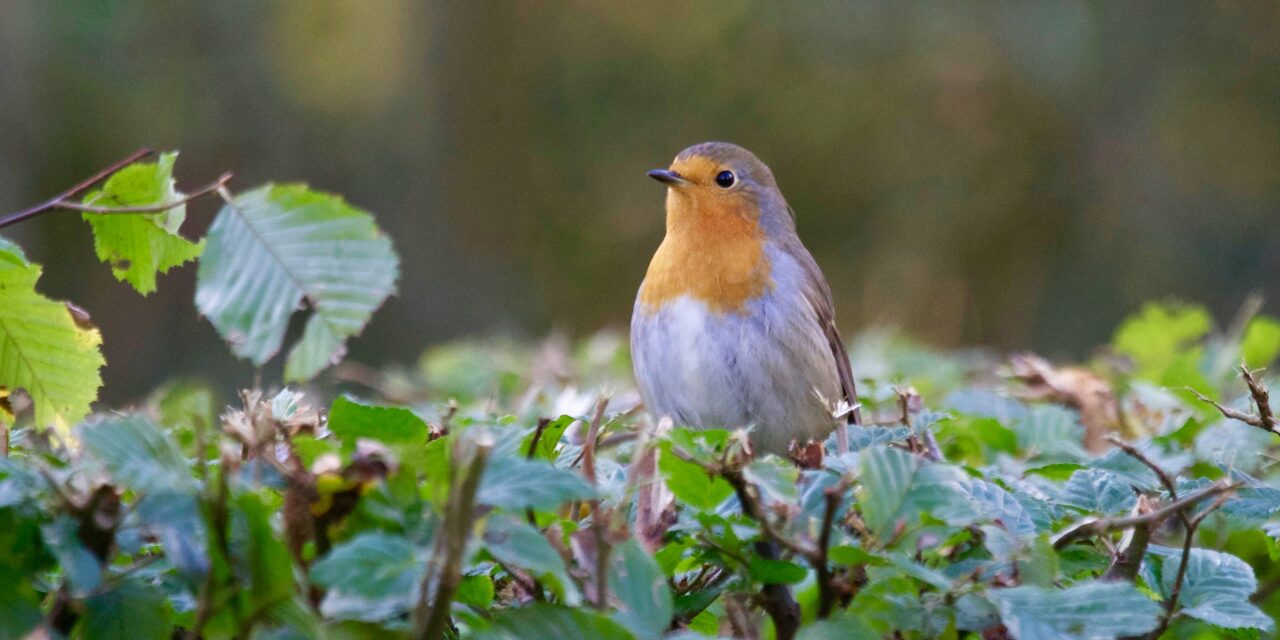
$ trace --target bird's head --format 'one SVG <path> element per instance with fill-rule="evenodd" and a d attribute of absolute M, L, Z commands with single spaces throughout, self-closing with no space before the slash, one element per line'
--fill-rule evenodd
<path fill-rule="evenodd" d="M 781 199 L 774 177 L 768 167 L 749 151 L 734 144 L 723 142 L 706 142 L 686 148 L 676 156 L 669 168 L 650 171 L 648 175 L 668 186 L 667 209 L 669 217 L 681 218 L 710 215 L 733 214 L 755 220 L 759 219 L 762 208 L 769 208 Z"/>

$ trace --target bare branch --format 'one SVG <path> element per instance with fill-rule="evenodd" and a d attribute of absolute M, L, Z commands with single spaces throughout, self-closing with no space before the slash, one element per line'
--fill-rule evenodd
<path fill-rule="evenodd" d="M 154 152 L 150 149 L 144 147 L 119 160 L 67 190 L 45 202 L 12 214 L 0 219 L 0 229 L 23 221 L 50 210 L 58 208 L 60 204 L 88 189 L 125 167 Z"/>
<path fill-rule="evenodd" d="M 1160 521 L 1194 506 L 1205 499 L 1234 491 L 1240 487 L 1241 483 L 1219 481 L 1211 486 L 1150 513 L 1123 517 L 1084 520 L 1056 536 L 1053 542 L 1055 549 L 1061 549 L 1075 541 L 1085 538 L 1133 528 Z"/>
<path fill-rule="evenodd" d="M 1245 382 L 1249 389 L 1252 401 L 1256 408 L 1257 414 L 1249 414 L 1226 407 L 1202 394 L 1194 389 L 1189 389 L 1198 399 L 1216 408 L 1224 417 L 1245 423 L 1276 435 L 1280 435 L 1280 419 L 1277 419 L 1269 401 L 1269 391 L 1261 380 L 1254 377 L 1254 373 L 1243 363 L 1238 367 Z"/>
<path fill-rule="evenodd" d="M 162 212 L 187 203 L 202 196 L 219 191 L 231 180 L 233 174 L 229 172 L 219 177 L 216 181 L 204 186 L 174 202 L 163 203 L 150 205 L 118 207 L 106 207 L 82 204 L 69 201 L 59 202 L 54 208 L 68 209 L 93 214 L 131 214 L 154 213 Z"/>
<path fill-rule="evenodd" d="M 1195 533 L 1198 527 L 1206 517 L 1221 507 L 1230 496 L 1226 494 L 1218 495 L 1215 502 L 1194 518 L 1188 521 L 1183 513 L 1183 518 L 1186 523 L 1184 540 L 1178 569 L 1176 574 L 1175 581 L 1166 604 L 1164 613 L 1157 628 L 1147 636 L 1149 640 L 1157 640 L 1167 628 L 1176 612 L 1188 565 Z"/>
<path fill-rule="evenodd" d="M 837 601 L 837 596 L 828 562 L 828 555 L 835 514 L 839 506 L 842 494 L 847 486 L 843 478 L 835 486 L 827 488 L 823 494 L 825 506 L 818 542 L 817 557 L 812 559 L 811 565 L 815 570 L 819 592 L 819 607 L 817 617 L 823 620 L 830 615 Z"/>
<path fill-rule="evenodd" d="M 1146 466 L 1154 472 L 1163 486 L 1170 494 L 1173 500 L 1177 500 L 1177 494 L 1176 487 L 1170 476 L 1160 467 L 1153 462 L 1144 454 L 1136 448 L 1115 435 L 1109 434 L 1105 438 L 1105 440 L 1120 449 L 1128 455 L 1134 458 Z"/>

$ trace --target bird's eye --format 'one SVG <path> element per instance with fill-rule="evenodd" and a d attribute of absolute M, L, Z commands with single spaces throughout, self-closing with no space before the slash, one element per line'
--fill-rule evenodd
<path fill-rule="evenodd" d="M 722 188 L 728 189 L 734 185 L 736 179 L 734 174 L 730 171 L 722 171 L 716 176 L 715 180 L 716 184 Z"/>

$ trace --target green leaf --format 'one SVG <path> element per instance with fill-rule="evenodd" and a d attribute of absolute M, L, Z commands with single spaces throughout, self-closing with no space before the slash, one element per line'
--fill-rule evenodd
<path fill-rule="evenodd" d="M 613 616 L 616 621 L 639 638 L 660 638 L 670 625 L 673 612 L 673 601 L 666 577 L 651 556 L 643 550 L 635 539 L 628 539 L 615 547 L 611 556 L 608 579 L 609 593 L 620 601 L 621 607 Z"/>
<path fill-rule="evenodd" d="M 1193 548 L 1189 557 L 1180 598 L 1180 612 L 1186 615 L 1225 628 L 1250 628 L 1268 630 L 1273 629 L 1274 621 L 1249 601 L 1258 586 L 1252 567 L 1234 555 L 1209 549 Z M 1153 546 L 1148 551 L 1154 556 L 1163 558 L 1161 569 L 1161 589 L 1166 596 L 1171 592 L 1181 558 L 1181 549 Z"/>
<path fill-rule="evenodd" d="M 658 467 L 668 487 L 679 501 L 690 507 L 705 511 L 712 510 L 733 494 L 733 488 L 721 477 L 711 475 L 701 466 L 677 457 L 671 450 L 672 444 L 663 442 L 658 461 Z"/>
<path fill-rule="evenodd" d="M 168 561 L 189 577 L 203 575 L 209 568 L 209 561 L 207 556 L 208 534 L 204 519 L 194 494 L 166 491 L 148 494 L 135 504 L 135 511 L 145 528 L 158 538 L 163 547 Z"/>
<path fill-rule="evenodd" d="M 181 204 L 163 212 L 151 214 L 102 214 L 84 213 L 83 218 L 92 226 L 96 254 L 100 260 L 109 263 L 116 278 L 129 283 L 141 294 L 146 295 L 156 290 L 156 275 L 199 257 L 204 248 L 204 242 L 192 243 L 177 233 L 186 217 L 186 204 Z M 157 163 L 135 163 L 113 174 L 100 189 L 86 195 L 84 204 L 105 207 L 138 207 L 179 201 L 185 196 L 176 190 L 172 174 L 177 152 L 161 154 Z"/>
<path fill-rule="evenodd" d="M 574 609 L 545 604 L 535 605 L 508 610 L 493 617 L 490 628 L 478 632 L 472 637 L 483 640 L 565 640 L 569 638 L 590 638 L 594 640 L 631 640 L 635 637 L 622 626 L 607 617 L 586 609 Z"/>
<path fill-rule="evenodd" d="M 402 614 L 410 609 L 415 601 L 424 565 L 414 547 L 403 537 L 377 532 L 366 532 L 339 545 L 315 563 L 311 571 L 311 579 L 317 584 L 328 589 L 320 610 L 326 616 L 339 619 L 375 621 Z"/>
<path fill-rule="evenodd" d="M 464 577 L 458 587 L 455 597 L 457 602 L 478 608 L 485 609 L 492 605 L 495 593 L 493 581 L 488 575 L 479 574 Z"/>
<path fill-rule="evenodd" d="M 909 453 L 896 449 L 873 447 L 862 452 L 860 462 L 860 486 L 857 493 L 864 521 L 874 534 L 881 537 L 893 530 L 911 488 L 914 476 L 920 465 L 919 459 Z"/>
<path fill-rule="evenodd" d="M 1041 456 L 1057 460 L 1083 460 L 1087 455 L 1082 446 L 1084 431 L 1075 414 L 1063 408 L 1054 406 L 1040 406 L 1034 408 L 1014 422 L 1013 429 L 1022 448 Z"/>
<path fill-rule="evenodd" d="M 544 462 L 526 460 L 522 458 L 507 458 L 494 461 L 486 466 L 476 498 L 478 503 L 509 509 L 528 509 L 543 510 L 552 509 L 567 501 L 594 497 L 595 491 L 582 477 L 571 471 L 554 467 Z"/>
<path fill-rule="evenodd" d="M 1063 487 L 1062 502 L 1088 512 L 1096 512 L 1109 515 L 1129 511 L 1136 502 L 1136 496 L 1130 486 L 1113 473 L 1099 469 L 1084 469 L 1073 474 Z"/>
<path fill-rule="evenodd" d="M 1175 303 L 1161 304 L 1149 303 L 1139 313 L 1126 319 L 1114 335 L 1113 344 L 1116 351 L 1133 359 L 1137 367 L 1137 375 L 1160 383 L 1166 372 L 1186 353 L 1200 351 L 1193 345 L 1211 330 L 1212 320 L 1208 312 L 1200 306 L 1186 306 Z"/>
<path fill-rule="evenodd" d="M 195 484 L 185 459 L 178 447 L 148 419 L 140 415 L 102 417 L 84 424 L 77 431 L 87 451 L 96 459 L 103 463 L 114 481 L 122 485 L 144 493 L 194 490 Z"/>
<path fill-rule="evenodd" d="M 883 636 L 874 631 L 859 619 L 851 615 L 845 615 L 826 620 L 820 620 L 804 626 L 796 636 L 796 640 L 878 640 Z"/>
<path fill-rule="evenodd" d="M 1161 609 L 1159 605 L 1140 592 L 1131 584 L 1119 582 L 1103 582 L 1087 580 L 1062 590 L 1035 586 L 1024 586 L 990 591 L 990 597 L 996 604 L 1002 620 L 1013 637 L 1021 639 L 1052 640 L 1082 638 L 1108 638 L 1146 633 L 1156 626 Z"/>
<path fill-rule="evenodd" d="M 367 438 L 390 444 L 426 443 L 428 432 L 427 424 L 408 408 L 370 405 L 359 403 L 338 395 L 333 402 L 329 412 L 328 428 L 340 439 L 346 448 L 353 448 L 358 438 Z"/>
<path fill-rule="evenodd" d="M 808 570 L 797 564 L 783 560 L 774 560 L 756 557 L 751 559 L 748 572 L 752 580 L 766 584 L 793 584 L 803 581 L 808 575 Z"/>
<path fill-rule="evenodd" d="M 244 493 L 233 498 L 230 543 L 232 554 L 233 567 L 242 583 L 248 585 L 247 598 L 249 611 L 258 611 L 278 603 L 290 597 L 294 590 L 292 565 L 289 553 L 280 536 L 272 529 L 271 520 L 274 510 L 259 494 Z"/>
<path fill-rule="evenodd" d="M 100 640 L 163 640 L 171 637 L 173 625 L 169 620 L 168 607 L 163 596 L 150 586 L 136 580 L 126 580 L 109 591 L 89 597 L 84 604 L 84 614 L 79 626 L 79 637 Z"/>
<path fill-rule="evenodd" d="M 79 326 L 67 305 L 46 298 L 35 292 L 35 285 L 41 274 L 41 267 L 27 262 L 20 252 L 7 249 L 14 246 L 6 242 L 0 248 L 0 401 L 16 389 L 25 389 L 35 403 L 35 420 L 38 427 L 54 426 L 62 435 L 68 435 L 70 425 L 87 415 L 102 383 L 99 370 L 105 363 L 100 352 L 101 336 L 91 325 Z"/>
<path fill-rule="evenodd" d="M 344 356 L 346 339 L 359 333 L 377 308 L 394 292 L 399 262 L 389 240 L 376 227 L 371 216 L 335 196 L 312 191 L 301 185 L 268 185 L 238 196 L 221 210 L 210 229 L 206 252 L 199 265 L 195 305 L 208 317 L 236 355 L 261 366 L 281 349 L 291 314 L 305 302 L 313 310 L 299 342 L 290 350 L 285 367 L 286 381 L 306 381 Z"/>
<path fill-rule="evenodd" d="M 1268 367 L 1280 354 L 1280 319 L 1264 316 L 1260 316 L 1253 319 L 1246 328 L 1241 343 L 1241 356 L 1250 368 Z"/>
<path fill-rule="evenodd" d="M 546 580 L 549 576 L 554 582 L 553 586 L 565 603 L 574 606 L 581 602 L 581 597 L 567 572 L 563 559 L 542 534 L 521 519 L 492 516 L 487 519 L 483 539 L 487 551 L 496 559 L 504 564 L 527 570 L 541 580 Z"/>
<path fill-rule="evenodd" d="M 29 633 L 42 619 L 39 597 L 27 582 L 26 576 L 22 576 L 0 563 L 0 639 L 5 640 L 27 638 Z"/>

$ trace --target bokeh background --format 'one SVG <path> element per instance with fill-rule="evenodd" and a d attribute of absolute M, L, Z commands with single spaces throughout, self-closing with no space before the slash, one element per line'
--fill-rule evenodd
<path fill-rule="evenodd" d="M 1252 291 L 1280 301 L 1280 4 L 1260 2 L 907 3 L 894 1 L 665 3 L 573 0 L 529 2 L 48 2 L 0 2 L 0 214 L 43 200 L 141 145 L 180 150 L 179 185 L 192 188 L 232 169 L 240 189 L 268 180 L 309 182 L 375 213 L 403 256 L 400 290 L 352 347 L 352 359 L 367 363 L 410 362 L 424 347 L 462 336 L 580 334 L 627 323 L 635 290 L 662 232 L 662 188 L 643 175 L 691 143 L 721 138 L 748 146 L 770 164 L 798 215 L 800 233 L 827 273 L 845 332 L 892 324 L 935 346 L 980 344 L 1080 358 L 1146 299 L 1173 297 L 1206 304 L 1225 321 Z M 194 270 L 188 266 L 161 279 L 160 291 L 144 300 L 93 259 L 89 229 L 73 214 L 59 212 L 5 231 L 46 268 L 41 290 L 87 307 L 105 334 L 107 400 L 128 400 L 175 373 L 202 373 L 250 380 L 252 369 L 233 360 L 191 304 Z M 187 230 L 202 233 L 216 206 L 207 201 L 193 206 Z"/>

